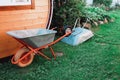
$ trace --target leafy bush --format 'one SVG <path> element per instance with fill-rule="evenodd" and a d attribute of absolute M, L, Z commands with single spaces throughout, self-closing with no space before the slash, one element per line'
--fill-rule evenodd
<path fill-rule="evenodd" d="M 112 2 L 112 0 L 93 0 L 93 3 L 96 5 L 102 5 L 102 4 L 106 6 L 106 7 L 110 7 L 110 6 Z"/>
<path fill-rule="evenodd" d="M 86 7 L 83 13 L 85 17 L 91 18 L 91 19 L 95 21 L 99 20 L 103 20 L 104 16 L 107 15 L 107 12 L 104 10 L 98 7 Z"/>
<path fill-rule="evenodd" d="M 92 23 L 100 21 L 106 21 L 104 20 L 109 19 L 110 21 L 111 17 L 112 16 L 108 15 L 108 14 L 104 7 L 105 6 L 99 7 L 94 6 L 86 7 L 85 5 L 85 1 L 83 0 L 54 0 L 54 12 L 52 24 L 54 24 L 53 27 L 57 27 L 60 28 L 56 31 L 60 32 L 61 31 L 62 33 L 63 26 L 67 25 L 72 27 L 73 26 L 76 19 L 80 17 L 81 18 L 80 24 L 82 21 L 86 22 L 87 18 L 89 18 L 89 20 L 90 18 L 89 23 Z M 108 4 L 110 5 L 111 0 L 107 1 L 109 0 L 96 0 L 98 1 L 94 0 L 94 3 L 97 4 L 108 6 Z M 84 19 L 83 21 L 82 18 Z"/>
<path fill-rule="evenodd" d="M 109 22 L 107 21 L 110 21 L 114 19 L 112 15 L 110 13 L 103 9 L 98 7 L 90 6 L 91 7 L 86 7 L 83 12 L 84 16 L 83 14 L 83 17 L 88 18 L 90 23 L 93 24 L 97 25 L 96 24 L 96 22 L 100 24 L 107 23 Z M 84 22 L 86 22 L 85 20 Z"/>
<path fill-rule="evenodd" d="M 59 24 L 64 25 L 71 25 L 71 27 L 74 23 L 76 19 L 77 18 L 81 16 L 83 14 L 81 13 L 84 8 L 85 4 L 86 3 L 82 0 L 69 0 L 63 1 L 65 0 L 59 0 L 62 2 L 60 2 L 57 0 L 55 0 L 56 5 L 54 11 L 54 16 L 55 20 L 59 20 L 55 23 L 60 22 L 62 22 Z"/>

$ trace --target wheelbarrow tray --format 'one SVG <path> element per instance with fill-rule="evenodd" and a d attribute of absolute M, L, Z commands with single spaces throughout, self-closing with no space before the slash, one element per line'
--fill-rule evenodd
<path fill-rule="evenodd" d="M 34 48 L 37 48 L 47 44 L 53 42 L 56 31 L 52 30 L 44 29 L 29 29 L 25 30 L 20 30 L 10 31 L 6 33 L 9 34 L 11 36 L 23 41 L 24 42 L 30 46 Z"/>

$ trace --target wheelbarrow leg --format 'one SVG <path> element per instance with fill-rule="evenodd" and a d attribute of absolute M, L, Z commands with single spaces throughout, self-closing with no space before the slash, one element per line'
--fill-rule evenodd
<path fill-rule="evenodd" d="M 42 53 L 43 52 L 37 51 L 37 53 L 49 60 L 51 60 L 51 59 Z"/>
<path fill-rule="evenodd" d="M 54 51 L 52 47 L 50 47 L 51 52 L 54 58 L 55 60 L 56 58 L 56 56 Z"/>

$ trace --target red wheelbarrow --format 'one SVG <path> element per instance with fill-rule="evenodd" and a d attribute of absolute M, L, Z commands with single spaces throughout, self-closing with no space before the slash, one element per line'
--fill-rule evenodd
<path fill-rule="evenodd" d="M 23 45 L 22 47 L 21 45 L 21 47 L 12 58 L 11 60 L 12 64 L 16 64 L 17 65 L 20 67 L 25 67 L 31 64 L 34 58 L 34 55 L 37 54 L 38 54 L 49 60 L 51 60 L 51 58 L 50 58 L 43 53 L 42 50 L 46 48 L 50 48 L 50 50 L 55 60 L 56 56 L 52 47 L 50 47 L 62 39 L 66 36 L 67 36 L 71 33 L 69 32 L 67 33 L 54 41 L 54 38 L 56 31 L 52 30 L 44 29 L 29 29 L 27 30 L 22 30 L 10 31 L 6 33 L 11 36 Z"/>

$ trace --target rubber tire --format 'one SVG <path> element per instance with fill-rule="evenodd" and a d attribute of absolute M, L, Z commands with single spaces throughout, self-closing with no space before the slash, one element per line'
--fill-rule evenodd
<path fill-rule="evenodd" d="M 30 54 L 27 58 L 28 58 L 28 61 L 24 63 L 23 64 L 24 60 L 24 59 L 17 63 L 18 66 L 21 67 L 25 67 L 31 64 L 34 58 L 34 54 Z M 19 50 L 18 51 L 15 55 L 14 60 L 15 61 L 16 61 L 22 57 L 25 53 L 29 52 L 29 49 L 24 47 Z"/>

